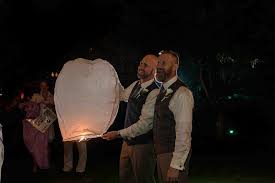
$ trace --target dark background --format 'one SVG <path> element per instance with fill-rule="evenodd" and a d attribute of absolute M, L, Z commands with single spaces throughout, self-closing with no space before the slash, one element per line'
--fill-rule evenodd
<path fill-rule="evenodd" d="M 274 2 L 270 0 L 261 1 L 253 0 L 232 1 L 222 0 L 205 1 L 201 0 L 189 1 L 149 1 L 141 0 L 137 1 L 117 0 L 85 0 L 81 1 L 71 0 L 0 0 L 0 58 L 1 62 L 0 73 L 0 79 L 1 91 L 6 95 L 12 91 L 24 90 L 24 88 L 37 86 L 37 80 L 46 79 L 50 82 L 52 91 L 54 87 L 55 77 L 51 77 L 51 72 L 58 73 L 65 62 L 74 57 L 89 57 L 89 48 L 93 48 L 92 53 L 96 56 L 106 59 L 114 66 L 117 71 L 122 83 L 126 86 L 136 79 L 136 68 L 139 61 L 147 52 L 156 54 L 163 49 L 171 49 L 179 53 L 181 58 L 181 66 L 179 70 L 179 75 L 188 85 L 194 94 L 196 103 L 194 122 L 194 134 L 211 133 L 218 137 L 217 126 L 222 125 L 223 137 L 233 123 L 238 123 L 237 128 L 247 129 L 242 133 L 252 137 L 256 134 L 270 134 L 274 132 L 273 102 L 274 96 L 274 62 L 275 40 L 274 21 Z M 221 118 L 226 124 L 218 124 L 217 119 Z"/>
<path fill-rule="evenodd" d="M 97 52 L 102 52 L 116 67 L 119 73 L 124 73 L 131 76 L 131 71 L 123 69 L 122 65 L 129 66 L 135 71 L 135 65 L 139 60 L 143 53 L 152 52 L 156 53 L 163 49 L 172 49 L 180 53 L 183 58 L 215 55 L 219 52 L 224 52 L 232 56 L 245 59 L 262 58 L 267 64 L 273 60 L 274 52 L 274 2 L 270 0 L 261 1 L 255 0 L 244 0 L 240 1 L 218 0 L 173 1 L 148 1 L 142 0 L 138 1 L 118 0 L 27 0 L 23 1 L 15 0 L 0 0 L 1 70 L 2 83 L 12 77 L 28 77 L 41 72 L 59 71 L 69 55 L 73 55 L 77 52 L 86 50 L 91 47 Z"/>
<path fill-rule="evenodd" d="M 171 49 L 179 53 L 181 62 L 178 76 L 188 84 L 194 95 L 196 104 L 194 110 L 193 133 L 193 140 L 194 154 L 215 155 L 234 154 L 241 158 L 259 151 L 274 153 L 275 146 L 274 89 L 275 20 L 275 2 L 271 0 L 196 0 L 188 1 L 172 0 L 168 1 L 158 0 L 46 0 L 0 0 L 0 83 L 1 93 L 9 96 L 9 92 L 23 90 L 29 87 L 35 87 L 40 79 L 47 79 L 50 83 L 52 92 L 54 87 L 55 77 L 50 76 L 52 72 L 59 72 L 65 62 L 74 57 L 82 56 L 89 56 L 89 48 L 93 48 L 92 54 L 108 60 L 115 68 L 123 85 L 127 86 L 136 79 L 136 67 L 141 58 L 147 53 L 157 54 L 160 50 Z M 119 142 L 105 144 L 100 140 L 96 143 L 97 149 L 105 149 L 109 155 L 115 150 L 119 153 Z M 124 118 L 125 104 L 122 103 L 116 121 L 110 130 L 121 128 Z M 220 161 L 230 160 L 229 156 L 221 156 Z M 257 157 L 258 160 L 262 158 L 262 154 Z M 270 161 L 266 155 L 266 162 Z"/>
<path fill-rule="evenodd" d="M 275 37 L 274 22 L 274 2 L 270 0 L 261 1 L 253 0 L 232 1 L 222 0 L 205 1 L 201 0 L 189 1 L 159 1 L 95 0 L 85 0 L 81 1 L 71 0 L 0 0 L 0 58 L 1 62 L 0 73 L 0 83 L 2 92 L 8 95 L 11 90 L 25 90 L 23 88 L 35 86 L 40 79 L 48 79 L 53 91 L 55 78 L 50 76 L 52 72 L 58 73 L 65 62 L 72 58 L 89 56 L 89 48 L 93 48 L 92 53 L 99 57 L 106 59 L 114 66 L 117 71 L 122 83 L 126 86 L 136 79 L 136 70 L 137 64 L 144 54 L 149 53 L 157 54 L 161 49 L 171 49 L 179 53 L 181 58 L 180 77 L 187 83 L 194 93 L 196 104 L 196 113 L 206 113 L 207 119 L 213 114 L 213 121 L 220 113 L 218 109 L 222 109 L 222 118 L 226 118 L 230 121 L 241 121 L 246 120 L 241 118 L 233 119 L 240 114 L 245 118 L 268 123 L 273 123 L 272 106 L 274 84 L 274 41 Z M 204 129 L 208 123 L 201 122 L 201 116 L 196 124 L 206 125 L 198 129 Z M 252 67 L 253 59 L 256 64 Z M 252 114 L 258 115 L 256 119 Z M 255 123 L 255 128 L 259 127 Z"/>

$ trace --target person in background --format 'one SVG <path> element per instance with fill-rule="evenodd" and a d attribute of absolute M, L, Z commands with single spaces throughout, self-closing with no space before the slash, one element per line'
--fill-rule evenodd
<path fill-rule="evenodd" d="M 42 170 L 48 170 L 50 167 L 49 163 L 50 155 L 50 149 L 49 142 L 52 142 L 54 135 L 54 131 L 53 124 L 43 133 L 34 127 L 31 123 L 31 121 L 37 118 L 40 114 L 42 108 L 47 107 L 54 111 L 54 104 L 53 95 L 49 91 L 49 87 L 47 81 L 41 81 L 39 86 L 41 92 L 37 93 L 30 94 L 30 96 L 26 96 L 27 101 L 21 104 L 21 108 L 27 113 L 23 121 L 23 135 L 26 146 L 31 154 L 33 158 L 33 173 L 37 172 L 38 168 Z"/>
<path fill-rule="evenodd" d="M 49 156 L 48 147 L 49 135 L 48 130 L 43 133 L 41 132 L 32 125 L 32 120 L 36 119 L 40 114 L 40 110 L 41 108 L 40 104 L 30 100 L 21 104 L 20 108 L 21 108 L 26 112 L 26 116 L 23 120 L 23 136 L 24 142 L 26 146 L 33 158 L 33 173 L 36 173 L 38 169 L 47 170 L 49 169 Z"/>
<path fill-rule="evenodd" d="M 28 180 L 28 182 L 32 182 L 36 180 L 34 180 L 32 174 L 32 158 L 27 149 L 24 143 L 23 136 L 23 126 L 22 121 L 25 116 L 25 112 L 20 109 L 19 105 L 21 101 L 19 95 L 15 92 L 9 91 L 9 96 L 3 96 L 3 102 L 0 108 L 0 113 L 3 137 L 4 151 L 4 160 L 2 168 L 2 176 L 1 183 L 17 182 L 19 175 L 22 180 Z"/>
<path fill-rule="evenodd" d="M 75 171 L 76 175 L 80 176 L 84 176 L 85 174 L 87 158 L 87 148 L 86 141 L 65 141 L 64 143 L 63 141 L 64 147 L 64 164 L 63 171 L 64 173 L 71 172 L 73 169 L 73 148 L 74 142 L 77 146 L 78 152 L 78 158 L 77 165 Z"/>
<path fill-rule="evenodd" d="M 70 173 L 75 172 L 76 175 L 81 177 L 85 175 L 87 159 L 87 143 L 84 139 L 83 141 L 64 141 L 63 144 L 63 150 L 64 148 L 63 157 L 63 167 L 61 171 L 63 173 Z M 81 49 L 74 52 L 69 56 L 68 60 L 73 60 L 78 58 L 82 58 L 89 59 L 88 56 L 92 50 Z M 74 168 L 73 164 L 74 160 L 73 157 L 74 159 L 73 148 L 75 144 L 77 146 L 78 154 L 78 159 L 77 164 L 75 168 L 75 170 L 73 170 Z"/>
<path fill-rule="evenodd" d="M 41 81 L 39 86 L 40 90 L 40 92 L 38 93 L 34 93 L 31 99 L 32 101 L 37 103 L 41 103 L 45 105 L 49 108 L 54 111 L 54 100 L 53 96 L 50 92 L 49 90 L 49 86 L 47 82 L 45 81 Z M 49 142 L 52 142 L 55 136 L 54 127 L 53 123 L 48 129 L 49 133 Z"/>

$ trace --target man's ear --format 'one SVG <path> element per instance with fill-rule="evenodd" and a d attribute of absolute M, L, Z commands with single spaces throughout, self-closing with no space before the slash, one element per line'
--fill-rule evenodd
<path fill-rule="evenodd" d="M 179 65 L 178 64 L 174 64 L 173 69 L 175 71 L 177 71 L 179 67 Z"/>

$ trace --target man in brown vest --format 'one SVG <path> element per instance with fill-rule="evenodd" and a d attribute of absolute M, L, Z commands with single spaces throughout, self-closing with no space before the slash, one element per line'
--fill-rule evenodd
<path fill-rule="evenodd" d="M 187 183 L 188 165 L 191 152 L 191 142 L 192 118 L 194 102 L 192 93 L 181 80 L 180 81 L 177 75 L 177 71 L 179 64 L 179 57 L 177 53 L 170 51 L 161 51 L 158 59 L 157 74 L 156 76 L 159 81 L 163 82 L 161 90 L 156 100 L 155 107 L 155 112 L 153 125 L 153 129 L 155 149 L 157 156 L 158 174 L 160 182 L 170 182 Z"/>

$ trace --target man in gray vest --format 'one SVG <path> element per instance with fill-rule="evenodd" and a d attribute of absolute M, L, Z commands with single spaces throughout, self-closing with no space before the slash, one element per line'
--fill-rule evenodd
<path fill-rule="evenodd" d="M 158 59 L 157 72 L 156 76 L 158 81 L 163 82 L 163 83 L 155 102 L 154 118 L 153 123 L 136 123 L 131 126 L 132 130 L 131 133 L 124 134 L 120 133 L 120 137 L 130 139 L 147 132 L 153 128 L 153 133 L 154 147 L 157 158 L 158 177 L 160 183 L 169 182 L 187 183 L 188 165 L 191 152 L 191 142 L 192 120 L 194 101 L 192 93 L 177 76 L 177 71 L 179 64 L 179 57 L 177 53 L 170 51 L 161 51 Z"/>
<path fill-rule="evenodd" d="M 116 138 L 120 136 L 127 136 L 132 131 L 137 129 L 132 128 L 131 125 L 137 123 L 152 123 L 154 114 L 154 106 L 155 102 L 158 92 L 158 88 L 154 80 L 154 77 L 158 58 L 154 55 L 146 55 L 141 61 L 138 67 L 137 75 L 139 80 L 134 82 L 127 88 L 121 92 L 121 100 L 128 102 L 127 105 L 125 120 L 124 124 L 124 128 L 127 128 L 119 131 L 115 131 L 104 134 L 103 138 L 110 140 Z M 156 160 L 154 155 L 153 138 L 152 129 L 146 133 L 137 137 L 129 139 L 125 138 L 122 147 L 120 158 L 120 183 L 155 183 L 154 174 Z"/>

